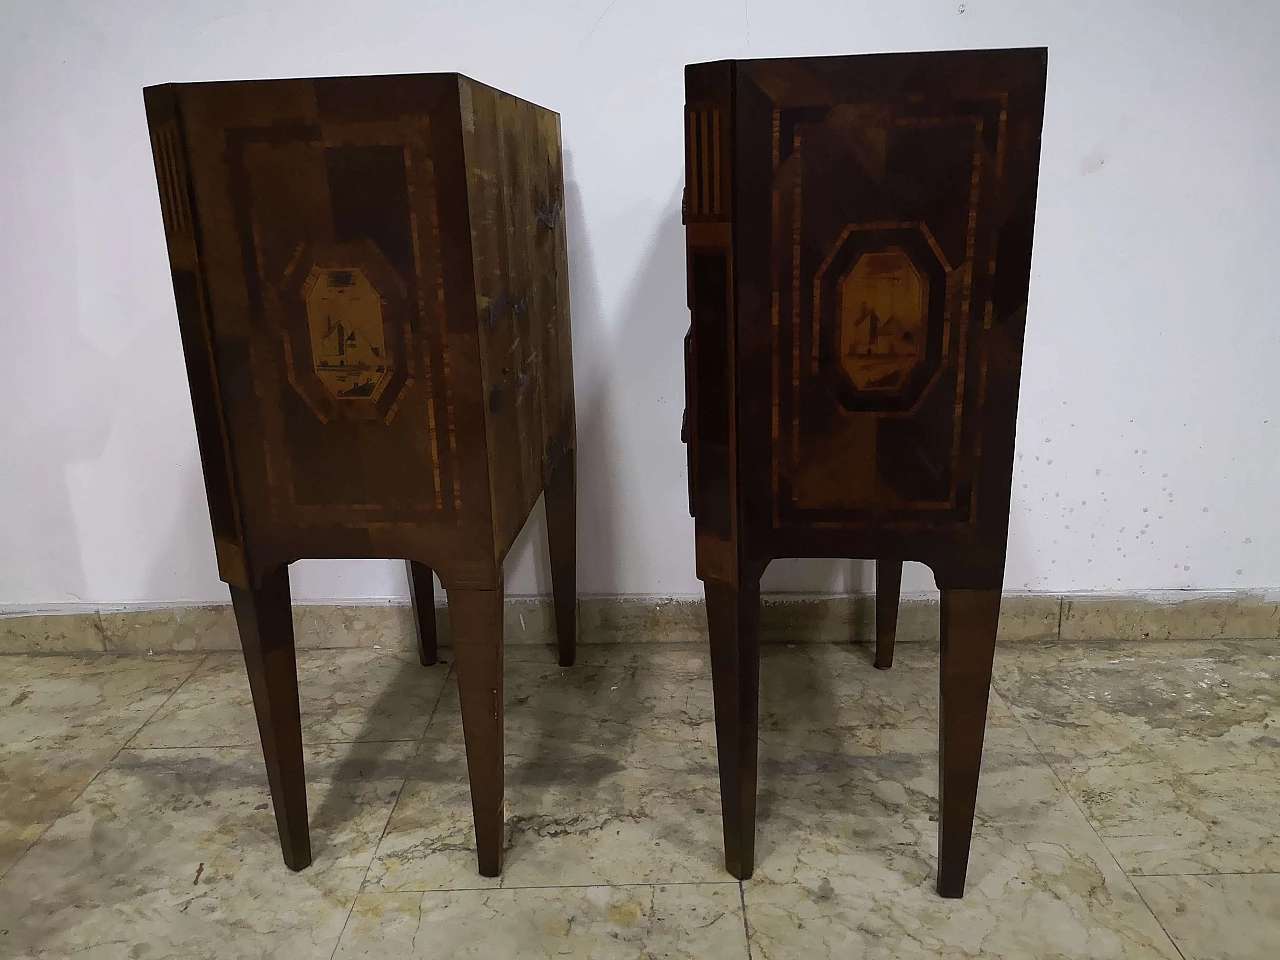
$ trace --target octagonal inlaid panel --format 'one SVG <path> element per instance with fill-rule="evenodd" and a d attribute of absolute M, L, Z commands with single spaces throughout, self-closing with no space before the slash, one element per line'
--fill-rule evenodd
<path fill-rule="evenodd" d="M 339 400 L 378 398 L 391 378 L 387 363 L 381 297 L 363 270 L 356 268 L 338 268 L 314 266 L 303 287 L 302 295 L 306 305 L 311 345 L 312 363 L 317 376 L 328 391 Z"/>

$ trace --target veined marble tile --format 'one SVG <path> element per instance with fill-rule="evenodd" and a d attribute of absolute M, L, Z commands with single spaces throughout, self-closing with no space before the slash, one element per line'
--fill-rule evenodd
<path fill-rule="evenodd" d="M 1112 757 L 1056 766 L 1067 787 L 1077 799 L 1113 854 L 1131 876 L 1179 873 L 1270 873 L 1280 870 L 1280 840 L 1276 830 L 1280 788 L 1280 752 L 1272 748 L 1254 764 L 1225 765 L 1207 773 L 1187 772 L 1185 759 L 1196 765 L 1196 754 L 1208 754 L 1213 748 L 1188 743 L 1182 747 L 1151 752 L 1137 747 Z"/>
<path fill-rule="evenodd" d="M 709 657 L 701 645 L 655 645 L 639 650 L 622 644 L 584 648 L 577 666 L 564 669 L 549 663 L 509 662 L 506 673 L 507 803 L 508 847 L 502 886 L 717 880 L 724 876 Z M 888 673 L 874 670 L 865 649 L 817 645 L 769 648 L 765 654 L 762 728 L 802 735 L 830 727 L 833 741 L 869 736 L 871 727 L 886 728 L 886 717 L 914 725 L 910 736 L 936 754 L 936 649 L 905 650 L 900 664 Z M 469 794 L 455 686 L 451 680 L 370 874 L 371 884 L 385 890 L 421 890 L 500 885 L 476 875 Z M 994 731 L 1013 719 L 994 696 L 989 726 Z"/>
<path fill-rule="evenodd" d="M 940 659 L 936 643 L 913 643 L 895 647 L 894 667 L 884 672 L 873 667 L 874 647 L 858 644 L 773 645 L 762 647 L 761 680 L 761 725 L 763 729 L 828 729 L 838 727 L 886 727 L 925 726 L 936 730 L 938 717 Z M 988 726 L 1009 726 L 1015 722 L 1001 699 L 993 694 L 989 705 Z"/>
<path fill-rule="evenodd" d="M 554 648 L 542 648 L 542 659 L 509 661 L 505 684 L 507 696 L 507 729 L 531 736 L 548 734 L 562 741 L 591 743 L 602 734 L 592 727 L 633 727 L 666 738 L 698 740 L 714 718 L 709 653 L 703 645 L 650 645 L 637 649 L 633 644 L 581 647 L 574 667 L 560 667 L 554 660 Z M 456 678 L 451 678 L 447 697 L 442 703 L 441 719 L 460 726 L 460 715 L 455 708 Z"/>
<path fill-rule="evenodd" d="M 372 740 L 413 740 L 423 735 L 449 670 L 444 663 L 422 668 L 414 654 L 386 650 L 354 649 L 322 651 L 298 650 L 297 660 L 304 743 L 312 744 Z M 240 654 L 212 654 L 165 707 L 140 730 L 129 746 L 137 748 L 229 746 L 259 744 L 259 737 L 245 665 Z"/>
<path fill-rule="evenodd" d="M 1059 639 L 1062 599 L 1054 596 L 1014 596 L 1002 597 L 997 642 L 1045 642 Z"/>
<path fill-rule="evenodd" d="M 110 751 L 51 748 L 40 750 L 7 750 L 0 747 L 0 878 L 8 871 L 56 818 L 70 808 L 72 803 L 115 752 L 114 746 Z"/>
<path fill-rule="evenodd" d="M 753 955 L 772 960 L 785 957 L 1075 957 L 1086 958 L 1177 957 L 1176 951 L 1118 866 L 1022 732 L 1002 729 L 988 731 L 965 899 L 945 900 L 935 894 L 937 845 L 936 740 L 924 729 L 884 729 L 829 734 L 796 732 L 763 740 L 756 874 L 744 887 Z"/>
<path fill-rule="evenodd" d="M 319 649 L 352 648 L 416 651 L 417 641 L 413 610 L 407 603 L 348 605 L 300 604 L 294 606 L 295 635 L 298 647 Z M 550 598 L 541 597 L 522 598 L 507 598 L 504 607 L 504 642 L 509 647 L 527 645 L 555 645 L 554 610 Z M 450 624 L 445 591 L 437 591 L 437 599 L 442 602 L 435 609 L 439 646 L 451 646 Z"/>
<path fill-rule="evenodd" d="M 556 645 L 554 605 L 549 597 L 507 597 L 504 606 L 504 643 L 508 648 L 535 645 L 552 648 Z M 441 621 L 441 641 L 452 644 L 447 609 Z M 579 612 L 579 639 L 581 643 L 582 630 L 581 612 Z"/>
<path fill-rule="evenodd" d="M 282 863 L 263 765 L 257 748 L 174 750 L 124 750 L 0 882 L 0 919 L 5 955 L 44 958 L 75 956 L 226 958 L 329 958 L 399 790 L 412 744 L 382 743 L 307 748 L 306 758 L 314 865 L 296 874 Z"/>
<path fill-rule="evenodd" d="M 1274 812 L 1280 804 L 1280 654 L 1274 641 L 1204 641 L 1200 642 L 1083 644 L 1039 649 L 1001 665 L 995 684 L 1126 870 L 1132 874 L 1275 872 L 1280 869 L 1280 840 L 1276 836 Z"/>
<path fill-rule="evenodd" d="M 106 760 L 120 748 L 200 664 L 200 657 L 178 655 L 143 659 L 107 657 L 7 657 L 0 661 L 0 750 L 7 753 L 69 747 L 82 752 L 107 751 Z"/>
<path fill-rule="evenodd" d="M 387 651 L 412 651 L 416 649 L 416 637 L 412 608 L 406 604 L 341 605 L 334 604 L 298 604 L 293 607 L 295 641 L 299 649 L 380 648 Z M 238 638 L 232 649 L 239 649 Z"/>
<path fill-rule="evenodd" d="M 1143 598 L 1090 598 L 1012 594 L 1003 598 L 998 636 L 1001 641 L 1192 639 L 1202 638 L 1276 638 L 1280 633 L 1280 603 L 1246 594 L 1173 603 Z M 168 652 L 188 650 L 234 651 L 239 649 L 231 605 L 195 605 L 184 607 L 52 615 L 30 614 L 0 616 L 0 653 Z M 670 599 L 589 596 L 579 601 L 580 643 L 705 642 L 708 636 L 702 597 Z M 416 644 L 412 610 L 406 602 L 362 604 L 301 604 L 294 606 L 295 632 L 299 647 L 323 649 L 360 647 L 410 651 Z M 773 593 L 762 598 L 761 633 L 763 643 L 868 642 L 874 640 L 874 595 L 811 597 Z M 507 646 L 554 644 L 554 607 L 549 597 L 508 597 L 504 614 L 504 634 Z M 936 641 L 938 636 L 938 600 L 912 597 L 899 601 L 898 642 Z M 446 594 L 438 591 L 436 617 L 442 646 L 450 641 Z"/>
<path fill-rule="evenodd" d="M 57 654 L 99 653 L 105 650 L 102 627 L 97 611 L 89 613 L 7 616 L 0 617 L 0 654 L 29 654 L 34 653 Z"/>
<path fill-rule="evenodd" d="M 1020 649 L 1016 656 L 997 657 L 993 682 L 1040 744 L 1072 756 L 1111 753 L 1116 743 L 1097 739 L 1092 730 L 1098 723 L 1123 727 L 1111 736 L 1131 736 L 1133 741 L 1154 742 L 1163 737 L 1204 736 L 1217 740 L 1235 730 L 1269 731 L 1280 727 L 1280 641 L 1206 640 L 1202 641 L 1065 643 Z"/>
<path fill-rule="evenodd" d="M 1012 595 L 1002 598 L 997 638 L 1000 643 L 1057 640 L 1061 605 L 1060 597 Z M 939 602 L 935 599 L 908 598 L 900 601 L 896 634 L 898 643 L 930 642 L 935 643 L 939 640 Z M 871 596 L 857 597 L 854 635 L 859 642 L 873 643 L 875 638 L 875 598 Z M 830 637 L 837 642 L 842 638 Z"/>
<path fill-rule="evenodd" d="M 873 622 L 872 601 L 863 596 L 823 597 L 788 596 L 784 594 L 762 597 L 760 614 L 760 637 L 763 644 L 789 643 L 794 644 L 827 643 L 848 644 L 873 637 L 873 628 L 869 634 L 865 624 Z M 707 641 L 706 605 L 699 600 L 696 611 L 701 615 L 701 640 Z"/>
<path fill-rule="evenodd" d="M 1260 875 L 1140 877 L 1134 881 L 1146 901 L 1178 947 L 1184 960 L 1273 960 L 1280 944 L 1280 874 Z"/>
<path fill-rule="evenodd" d="M 761 738 L 755 878 L 781 884 L 805 870 L 857 875 L 873 862 L 885 870 L 887 856 L 897 872 L 916 877 L 932 876 L 935 869 L 937 834 L 937 732 L 927 727 L 768 731 Z M 991 729 L 986 734 L 977 816 L 979 823 L 1021 824 L 1058 816 L 1075 809 L 1024 733 L 1014 729 Z"/>
<path fill-rule="evenodd" d="M 764 598 L 761 615 L 761 642 L 874 643 L 876 599 L 872 594 L 829 598 L 788 598 L 777 596 Z M 1060 614 L 1060 598 L 1053 596 L 1005 596 L 1002 601 L 997 638 L 1002 642 L 1045 641 L 1057 639 Z M 937 642 L 939 635 L 939 604 L 937 600 L 912 597 L 900 600 L 896 633 L 897 643 Z"/>
<path fill-rule="evenodd" d="M 94 776 L 195 668 L 199 661 L 191 657 L 127 660 L 105 657 L 12 657 L 0 661 L 0 877 L 5 873 L 58 815 L 66 810 Z"/>
<path fill-rule="evenodd" d="M 723 880 L 718 785 L 715 760 L 709 668 L 704 656 L 657 644 L 640 653 L 623 647 L 595 649 L 573 668 L 509 661 L 506 673 L 506 863 L 500 880 L 477 875 L 467 772 L 455 681 L 451 678 L 369 875 L 370 889 L 387 891 Z M 615 662 L 605 662 L 604 650 L 613 650 Z"/>
<path fill-rule="evenodd" d="M 734 882 L 658 886 L 571 887 L 414 893 L 363 893 L 358 899 L 335 956 L 341 960 L 361 958 L 457 958 L 461 960 L 489 960 L 508 957 L 533 958 L 585 957 L 594 960 L 747 960 L 748 955 L 738 885 Z"/>
<path fill-rule="evenodd" d="M 586 597 L 579 600 L 580 635 L 583 643 L 692 642 L 707 643 L 707 627 L 705 607 L 701 599 L 681 599 L 669 600 L 610 597 Z"/>
<path fill-rule="evenodd" d="M 239 650 L 239 642 L 233 609 L 229 604 L 188 606 L 136 611 L 106 612 L 101 613 L 102 630 L 107 652 L 123 654 L 138 654 L 195 651 L 201 652 Z"/>
<path fill-rule="evenodd" d="M 1098 638 L 1128 640 L 1196 640 L 1202 638 L 1276 638 L 1280 629 L 1280 604 L 1257 596 L 1238 595 L 1220 598 L 1196 599 L 1175 603 L 1163 603 L 1141 598 L 1115 598 L 1097 599 L 1064 597 L 1062 610 L 1061 640 L 1090 640 Z"/>

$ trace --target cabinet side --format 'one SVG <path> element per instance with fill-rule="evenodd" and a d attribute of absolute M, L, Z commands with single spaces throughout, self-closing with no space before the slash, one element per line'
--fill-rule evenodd
<path fill-rule="evenodd" d="M 227 583 L 246 589 L 250 586 L 244 551 L 242 527 L 227 430 L 218 383 L 216 353 L 209 323 L 209 303 L 201 262 L 197 211 L 192 186 L 178 88 L 171 84 L 144 89 L 144 98 L 175 300 L 220 577 Z"/>
<path fill-rule="evenodd" d="M 989 589 L 1003 580 L 1023 332 L 1026 314 L 1046 62 L 1043 48 L 738 61 L 735 85 L 735 184 L 738 428 L 743 555 L 758 557 L 829 556 L 920 561 L 932 567 L 940 587 Z"/>
<path fill-rule="evenodd" d="M 575 441 L 562 156 L 558 114 L 460 76 L 459 81 L 477 319 L 494 524 L 495 556 L 503 558 L 526 520 L 554 466 Z"/>
<path fill-rule="evenodd" d="M 688 299 L 692 326 L 686 346 L 689 458 L 691 510 L 695 519 L 697 576 L 736 585 L 738 564 L 735 338 L 734 334 L 733 163 L 733 62 L 727 61 L 686 66 L 685 142 L 686 146 L 686 183 L 684 205 L 686 228 Z"/>

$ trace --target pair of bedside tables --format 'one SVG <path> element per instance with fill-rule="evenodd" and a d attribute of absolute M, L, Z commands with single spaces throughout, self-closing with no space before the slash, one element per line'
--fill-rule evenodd
<path fill-rule="evenodd" d="M 499 874 L 503 847 L 503 560 L 539 496 L 545 495 L 560 663 L 572 664 L 576 634 L 575 428 L 559 119 L 556 114 L 455 74 L 165 85 L 144 94 L 220 575 L 231 587 L 286 864 L 299 870 L 311 863 L 287 563 L 304 557 L 407 559 L 423 664 L 435 662 L 433 570 L 448 593 L 481 874 Z M 877 559 L 877 667 L 890 666 L 902 561 L 919 560 L 933 568 L 941 593 L 940 894 L 963 894 L 1003 573 L 1045 79 L 1043 49 L 708 63 L 687 68 L 685 211 L 691 327 L 685 346 L 690 501 L 710 632 L 727 869 L 740 878 L 753 871 L 759 669 L 759 577 L 773 557 L 860 557 Z"/>

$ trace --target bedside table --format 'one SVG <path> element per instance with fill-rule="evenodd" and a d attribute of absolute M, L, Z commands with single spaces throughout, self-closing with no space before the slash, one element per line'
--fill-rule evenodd
<path fill-rule="evenodd" d="M 1006 550 L 1018 391 L 1029 280 L 1047 56 L 1043 48 L 704 63 L 687 67 L 685 220 L 691 330 L 686 342 L 686 433 L 698 576 L 704 581 L 710 632 L 727 869 L 742 879 L 753 870 L 759 668 L 759 581 L 770 560 L 782 557 L 866 558 L 878 561 L 877 667 L 890 665 L 902 561 L 917 560 L 931 566 L 941 593 L 940 849 L 938 890 L 944 897 L 962 896 L 969 850 Z"/>
<path fill-rule="evenodd" d="M 253 695 L 285 863 L 297 871 L 311 862 L 287 564 L 297 558 L 407 558 L 424 665 L 436 662 L 432 570 L 448 592 L 481 874 L 500 873 L 503 842 L 503 559 L 538 498 L 545 491 L 560 662 L 572 663 L 575 643 L 575 428 L 559 119 L 556 114 L 455 74 L 165 85 L 145 90 L 147 115 L 220 575 L 230 586 Z"/>

